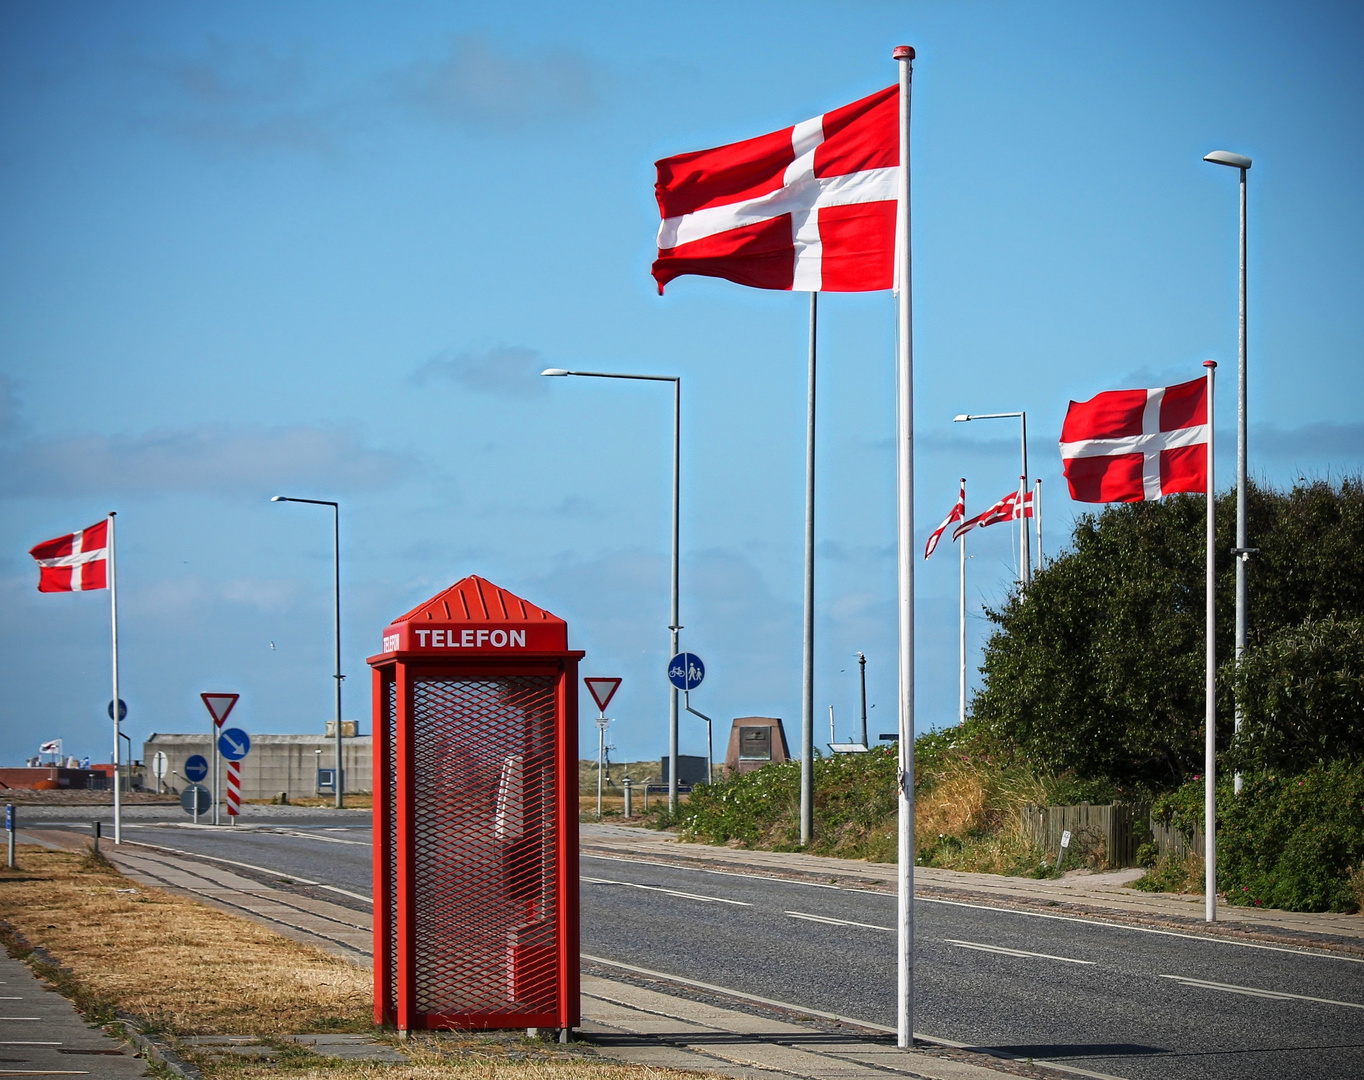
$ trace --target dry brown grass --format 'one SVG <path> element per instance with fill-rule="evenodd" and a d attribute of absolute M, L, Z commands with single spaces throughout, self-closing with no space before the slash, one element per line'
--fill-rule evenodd
<path fill-rule="evenodd" d="M 916 847 L 928 865 L 955 870 L 1001 874 L 1016 874 L 1034 871 L 1042 856 L 1024 830 L 1021 813 L 1024 806 L 1046 801 L 1044 783 L 1030 772 L 1015 772 L 964 766 L 949 767 L 916 801 Z"/>
<path fill-rule="evenodd" d="M 406 1065 L 377 1065 L 358 1063 L 338 1066 L 288 1070 L 289 1080 L 335 1080 L 342 1075 L 348 1080 L 444 1080 L 452 1075 L 471 1080 L 615 1080 L 696 1080 L 703 1074 L 591 1060 L 508 1061 L 504 1058 L 461 1058 L 443 1060 L 438 1063 Z M 278 1065 L 237 1067 L 232 1070 L 232 1076 L 241 1080 L 266 1080 L 285 1075 Z"/>
<path fill-rule="evenodd" d="M 74 853 L 25 846 L 20 848 L 19 872 L 0 871 L 0 916 L 31 945 L 41 947 L 70 972 L 85 999 L 143 1019 L 155 1029 L 188 1034 L 268 1034 L 347 1030 L 362 1031 L 372 1028 L 372 973 L 318 949 L 282 937 L 267 928 L 170 893 L 134 885 L 106 863 Z"/>

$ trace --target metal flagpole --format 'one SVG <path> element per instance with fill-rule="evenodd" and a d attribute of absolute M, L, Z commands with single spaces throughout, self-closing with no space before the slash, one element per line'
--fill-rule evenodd
<path fill-rule="evenodd" d="M 1028 527 L 1026 517 L 1020 516 L 1021 543 L 1020 548 L 1021 583 L 1025 587 L 1031 583 L 1031 558 Z M 1028 470 L 1026 424 L 1026 410 L 1019 413 L 1021 421 L 1021 450 L 1022 476 L 1020 490 L 1020 502 L 1027 493 L 1027 480 Z"/>
<path fill-rule="evenodd" d="M 897 438 L 898 582 L 899 772 L 897 853 L 897 1044 L 903 1049 L 913 1045 L 914 745 L 914 699 L 915 691 L 914 634 L 913 379 L 910 198 L 910 107 L 914 48 L 902 45 L 895 48 L 892 56 L 899 64 L 900 170 L 897 197 Z"/>
<path fill-rule="evenodd" d="M 818 291 L 810 291 L 807 417 L 807 464 L 805 521 L 802 701 L 801 756 L 801 845 L 810 843 L 813 830 L 813 675 L 814 653 L 814 533 L 817 307 Z"/>
<path fill-rule="evenodd" d="M 959 679 L 959 723 L 964 723 L 966 719 L 967 670 L 966 647 L 966 548 L 967 534 L 963 534 L 960 541 L 961 545 L 960 554 L 959 627 L 960 664 Z M 962 506 L 962 519 L 966 519 L 964 501 L 966 478 L 961 478 Z"/>
<path fill-rule="evenodd" d="M 115 511 L 107 514 L 108 570 L 111 607 L 111 624 L 113 743 L 114 786 L 113 807 L 115 844 L 121 844 L 121 770 L 119 673 L 115 535 Z"/>
<path fill-rule="evenodd" d="M 1216 361 L 1205 361 L 1208 435 L 1206 454 L 1207 479 L 1206 506 L 1206 617 L 1205 726 L 1205 920 L 1211 922 L 1216 920 L 1215 754 L 1216 750 L 1215 715 L 1215 677 L 1216 655 L 1215 630 L 1215 495 L 1214 472 L 1214 390 Z"/>
<path fill-rule="evenodd" d="M 1037 557 L 1036 570 L 1041 571 L 1043 563 L 1042 526 L 1042 502 L 1041 498 L 1042 480 L 1039 478 L 1035 480 L 1034 511 L 1037 547 Z"/>
<path fill-rule="evenodd" d="M 680 376 L 672 379 L 674 386 L 674 420 L 671 535 L 670 659 L 679 652 L 679 538 L 680 476 Z M 678 690 L 670 681 L 669 716 L 669 814 L 676 815 L 678 808 L 678 743 L 679 737 Z"/>

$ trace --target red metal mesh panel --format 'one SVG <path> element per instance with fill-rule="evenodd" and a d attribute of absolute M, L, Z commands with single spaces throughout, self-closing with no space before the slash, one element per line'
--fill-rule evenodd
<path fill-rule="evenodd" d="M 397 944 L 397 786 L 397 682 L 390 671 L 385 678 L 383 705 L 383 735 L 386 745 L 386 797 L 387 823 L 386 854 L 388 881 L 386 912 L 376 914 L 387 919 L 388 939 L 388 975 L 385 1008 L 387 1017 L 396 1017 L 397 1003 L 398 955 Z"/>
<path fill-rule="evenodd" d="M 555 679 L 547 675 L 481 679 L 417 679 L 413 685 L 413 743 L 415 882 L 415 1009 L 419 1015 L 468 1016 L 540 1013 L 555 1008 L 557 957 L 555 874 Z"/>

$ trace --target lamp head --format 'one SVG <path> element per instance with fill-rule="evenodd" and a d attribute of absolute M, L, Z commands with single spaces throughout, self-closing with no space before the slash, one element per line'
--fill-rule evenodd
<path fill-rule="evenodd" d="M 1249 169 L 1253 163 L 1251 158 L 1228 151 L 1217 150 L 1205 155 L 1203 160 L 1212 163 L 1242 169 Z"/>
<path fill-rule="evenodd" d="M 968 414 L 959 414 L 953 418 L 953 422 L 965 422 L 970 420 L 971 416 Z"/>
<path fill-rule="evenodd" d="M 571 372 L 567 369 L 549 368 L 541 372 L 541 376 L 558 377 L 568 376 Z"/>
<path fill-rule="evenodd" d="M 289 501 L 288 498 L 281 495 L 276 495 L 271 498 L 270 502 L 282 502 Z"/>

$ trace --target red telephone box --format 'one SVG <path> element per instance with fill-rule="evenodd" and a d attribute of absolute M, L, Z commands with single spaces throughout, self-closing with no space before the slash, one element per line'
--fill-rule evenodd
<path fill-rule="evenodd" d="M 383 653 L 368 659 L 373 671 L 375 1017 L 404 1031 L 425 1028 L 574 1027 L 580 1024 L 578 910 L 577 665 L 584 652 L 568 650 L 567 622 L 478 577 L 471 575 L 404 615 L 383 631 Z"/>

